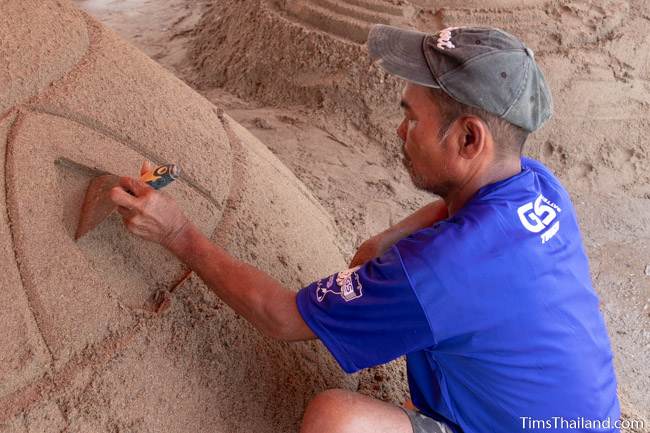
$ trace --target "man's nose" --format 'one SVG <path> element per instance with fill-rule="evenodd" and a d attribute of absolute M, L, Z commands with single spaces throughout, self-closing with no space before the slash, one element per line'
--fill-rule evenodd
<path fill-rule="evenodd" d="M 397 134 L 401 139 L 401 140 L 405 142 L 406 140 L 406 125 L 407 121 L 405 118 L 400 124 L 398 128 L 397 129 Z"/>

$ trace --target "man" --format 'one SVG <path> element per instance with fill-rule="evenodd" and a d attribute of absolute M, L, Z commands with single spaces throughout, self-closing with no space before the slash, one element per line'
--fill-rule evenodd
<path fill-rule="evenodd" d="M 540 163 L 520 156 L 527 136 L 552 115 L 551 96 L 531 51 L 510 34 L 491 28 L 449 28 L 433 35 L 376 25 L 369 35 L 369 52 L 387 71 L 407 80 L 401 103 L 405 116 L 397 132 L 404 143 L 404 161 L 415 185 L 442 197 L 361 246 L 349 269 L 315 282 L 295 294 L 261 271 L 235 259 L 209 241 L 190 223 L 170 198 L 133 179 L 123 177 L 121 187 L 111 191 L 130 232 L 162 244 L 193 269 L 229 305 L 267 335 L 284 340 L 320 338 L 347 373 L 407 356 L 408 379 L 415 412 L 348 391 L 331 389 L 315 397 L 305 412 L 301 432 L 510 433 L 529 431 L 615 432 L 619 411 L 610 345 L 589 274 L 588 264 L 570 197 L 555 177 Z"/>

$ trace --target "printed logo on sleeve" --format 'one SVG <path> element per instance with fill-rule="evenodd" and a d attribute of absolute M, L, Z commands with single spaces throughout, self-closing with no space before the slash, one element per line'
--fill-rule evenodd
<path fill-rule="evenodd" d="M 318 302 L 322 302 L 325 297 L 328 293 L 334 293 L 339 295 L 347 302 L 362 296 L 362 286 L 357 272 L 360 266 L 358 266 L 353 268 L 342 271 L 335 275 L 330 276 L 325 283 L 325 279 L 318 281 L 316 289 Z"/>
<path fill-rule="evenodd" d="M 557 217 L 562 210 L 559 206 L 549 200 L 541 194 L 532 202 L 526 203 L 518 208 L 517 212 L 522 225 L 528 230 L 533 233 L 539 233 L 542 245 L 547 242 L 558 233 L 560 227 L 560 223 Z"/>

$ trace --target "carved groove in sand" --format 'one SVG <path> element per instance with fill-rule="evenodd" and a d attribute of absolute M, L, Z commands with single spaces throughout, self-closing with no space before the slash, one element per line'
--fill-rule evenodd
<path fill-rule="evenodd" d="M 0 212 L 0 265 L 2 272 L 0 279 L 0 317 L 7 322 L 3 324 L 4 332 L 0 333 L 0 342 L 4 355 L 0 364 L 0 397 L 9 394 L 22 387 L 45 372 L 49 366 L 51 359 L 51 352 L 43 339 L 24 288 L 22 277 L 18 268 L 18 258 L 14 243 L 13 234 L 8 223 L 7 209 L 3 208 Z M 11 111 L 0 120 L 0 154 L 4 154 L 5 147 L 18 114 Z M 4 174 L 5 166 L 3 162 L 0 166 L 0 204 L 4 205 L 6 195 L 5 178 Z"/>
<path fill-rule="evenodd" d="M 184 274 L 184 268 L 160 247 L 139 241 L 124 231 L 120 217 L 115 214 L 77 243 L 72 238 L 89 176 L 53 164 L 58 157 L 65 157 L 83 164 L 115 171 L 121 161 L 140 161 L 144 157 L 122 143 L 102 136 L 94 130 L 61 118 L 43 114 L 27 113 L 21 119 L 8 143 L 6 165 L 7 207 L 23 282 L 45 339 L 57 359 L 67 359 L 84 345 L 104 336 L 97 323 L 92 324 L 70 315 L 64 310 L 48 308 L 73 292 L 84 317 L 101 316 L 99 322 L 110 323 L 118 305 L 111 301 L 112 296 L 128 307 L 141 308 L 154 290 L 168 288 Z M 215 230 L 219 212 L 215 205 L 181 180 L 170 192 L 203 232 L 211 233 Z M 56 244 L 56 252 L 49 260 L 42 247 Z M 109 168 L 104 160 L 118 162 Z M 79 143 L 93 143 L 93 147 L 82 147 Z M 53 136 L 49 134 L 51 130 L 63 131 Z M 56 217 L 43 219 L 43 213 Z M 31 200 L 20 200 L 29 195 Z"/>

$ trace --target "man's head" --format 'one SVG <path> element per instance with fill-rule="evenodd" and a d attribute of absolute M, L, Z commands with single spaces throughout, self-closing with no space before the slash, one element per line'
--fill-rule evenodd
<path fill-rule="evenodd" d="M 414 183 L 417 187 L 434 193 L 444 198 L 451 191 L 461 186 L 464 181 L 488 167 L 508 164 L 509 160 L 518 160 L 528 132 L 483 110 L 467 106 L 452 99 L 442 91 L 407 82 L 400 103 L 404 116 L 397 132 L 403 143 L 404 163 Z"/>
<path fill-rule="evenodd" d="M 550 117 L 552 110 L 551 98 L 542 74 L 534 61 L 533 53 L 517 39 L 501 30 L 489 28 L 450 28 L 432 35 L 380 25 L 371 30 L 368 43 L 371 57 L 379 59 L 382 68 L 408 81 L 402 96 L 404 119 L 397 132 L 404 142 L 405 162 L 416 186 L 443 196 L 481 171 L 519 160 L 526 137 Z"/>

